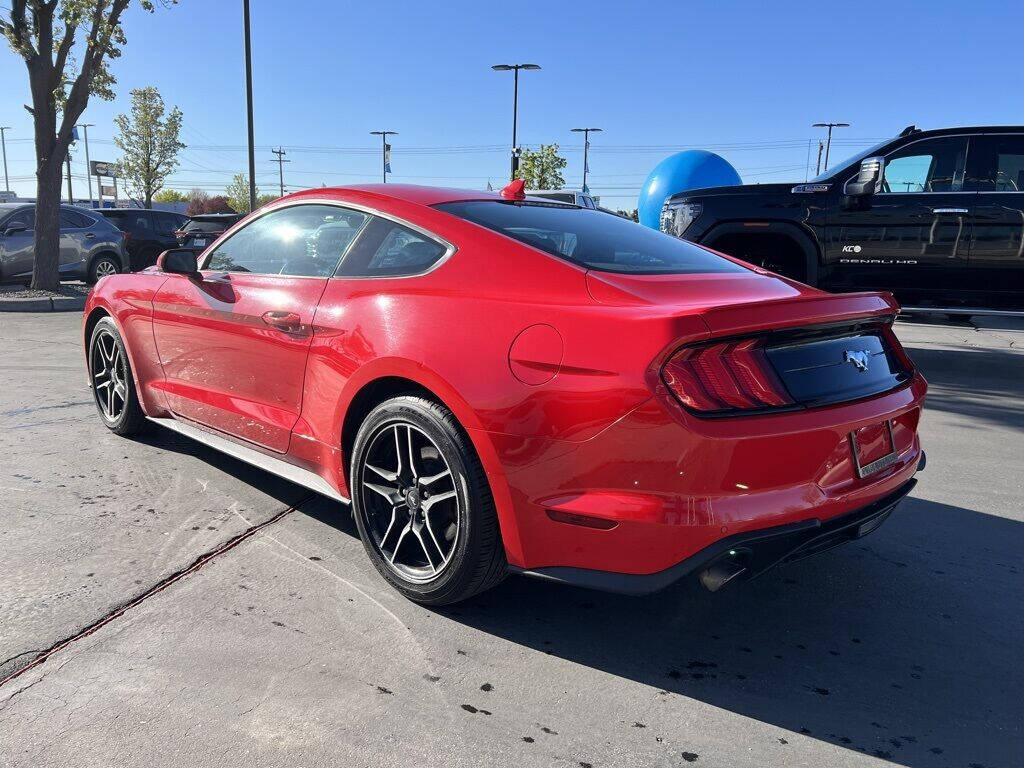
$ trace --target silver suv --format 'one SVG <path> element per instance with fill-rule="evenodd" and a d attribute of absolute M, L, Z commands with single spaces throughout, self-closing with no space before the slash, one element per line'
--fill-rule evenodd
<path fill-rule="evenodd" d="M 60 240 L 59 273 L 62 280 L 83 280 L 91 284 L 103 276 L 131 270 L 125 254 L 123 233 L 112 224 L 94 211 L 62 204 L 60 211 Z M 15 203 L 0 204 L 0 282 L 28 283 L 31 279 L 34 262 L 35 207 L 31 204 Z"/>

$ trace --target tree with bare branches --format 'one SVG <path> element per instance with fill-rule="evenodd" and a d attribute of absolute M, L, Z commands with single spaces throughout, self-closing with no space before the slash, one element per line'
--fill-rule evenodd
<path fill-rule="evenodd" d="M 7 18 L 0 18 L 0 30 L 15 52 L 23 58 L 27 67 L 32 104 L 25 107 L 33 117 L 37 186 L 36 190 L 35 257 L 32 288 L 54 290 L 58 287 L 59 219 L 61 169 L 67 155 L 74 127 L 85 109 L 91 95 L 106 100 L 112 100 L 115 79 L 108 68 L 108 60 L 119 57 L 126 41 L 120 20 L 131 0 L 11 0 Z M 153 0 L 138 0 L 144 9 L 153 11 Z"/>

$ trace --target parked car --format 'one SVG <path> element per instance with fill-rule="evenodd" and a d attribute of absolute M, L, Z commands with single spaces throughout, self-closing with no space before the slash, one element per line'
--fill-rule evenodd
<path fill-rule="evenodd" d="M 138 271 L 155 264 L 157 257 L 162 251 L 179 246 L 175 232 L 188 222 L 188 217 L 174 212 L 133 208 L 109 208 L 96 211 L 125 233 L 125 245 L 132 271 Z"/>
<path fill-rule="evenodd" d="M 123 246 L 124 234 L 95 211 L 67 205 L 60 205 L 60 239 L 59 272 L 61 280 L 83 280 L 91 284 L 105 276 L 125 271 L 129 264 Z M 34 266 L 35 205 L 20 203 L 0 203 L 0 282 L 30 283 Z"/>
<path fill-rule="evenodd" d="M 528 195 L 560 202 L 569 203 L 590 209 L 595 209 L 599 208 L 599 198 L 596 198 L 586 193 L 562 189 L 564 190 L 541 190 L 529 191 Z"/>
<path fill-rule="evenodd" d="M 187 248 L 162 253 L 157 269 L 101 281 L 87 301 L 83 332 L 90 381 L 103 425 L 125 436 L 153 421 L 349 505 L 369 557 L 385 579 L 411 599 L 435 605 L 460 601 L 495 584 L 511 571 L 549 580 L 632 593 L 649 592 L 694 573 L 709 590 L 864 535 L 876 528 L 913 486 L 924 459 L 917 431 L 926 384 L 891 330 L 898 308 L 889 294 L 830 295 L 603 212 L 526 197 L 516 182 L 498 194 L 390 184 L 302 191 L 273 202 L 223 235 L 198 258 Z"/>
<path fill-rule="evenodd" d="M 242 218 L 242 214 L 232 213 L 223 213 L 219 214 L 200 214 L 192 216 L 175 232 L 178 247 L 194 250 L 197 254 L 201 252 L 220 235 Z"/>
<path fill-rule="evenodd" d="M 1024 126 L 957 128 L 922 131 L 910 126 L 896 137 L 862 152 L 806 183 L 744 185 L 693 190 L 669 197 L 662 210 L 661 230 L 735 256 L 798 281 L 834 291 L 889 290 L 904 302 L 956 307 L 1024 308 Z"/>

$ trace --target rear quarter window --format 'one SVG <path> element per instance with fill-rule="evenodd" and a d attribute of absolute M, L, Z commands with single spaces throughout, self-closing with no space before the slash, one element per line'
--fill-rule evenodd
<path fill-rule="evenodd" d="M 553 204 L 488 201 L 466 201 L 437 204 L 436 208 L 507 236 L 552 255 L 593 270 L 631 274 L 742 273 L 745 268 L 693 244 L 648 228 L 618 216 L 599 211 Z"/>

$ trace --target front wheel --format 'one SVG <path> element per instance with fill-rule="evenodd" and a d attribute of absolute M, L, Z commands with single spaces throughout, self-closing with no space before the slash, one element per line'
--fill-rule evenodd
<path fill-rule="evenodd" d="M 350 484 L 356 523 L 365 548 L 375 567 L 388 582 L 410 599 L 423 604 L 444 605 L 462 601 L 499 583 L 508 572 L 493 499 L 482 467 L 469 440 L 450 411 L 435 402 L 416 396 L 399 396 L 378 405 L 363 421 L 353 447 Z"/>
<path fill-rule="evenodd" d="M 127 436 L 142 431 L 147 423 L 139 402 L 125 346 L 116 326 L 111 318 L 105 317 L 97 323 L 91 335 L 88 350 L 88 361 L 90 381 L 99 414 L 106 427 L 118 435 Z"/>

